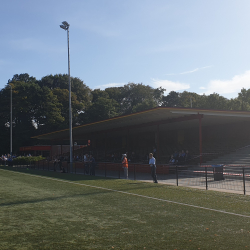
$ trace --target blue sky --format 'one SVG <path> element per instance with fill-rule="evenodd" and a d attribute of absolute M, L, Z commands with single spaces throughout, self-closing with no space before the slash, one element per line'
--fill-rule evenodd
<path fill-rule="evenodd" d="M 173 90 L 180 92 L 184 90 L 201 94 L 217 93 L 228 98 L 236 97 L 242 88 L 250 89 L 250 29 L 249 0 L 116 0 L 45 0 L 41 1 L 27 0 L 2 0 L 0 11 L 1 28 L 0 51 L 0 90 L 16 74 L 26 73 L 39 79 L 50 74 L 67 74 L 67 32 L 58 27 L 62 21 L 67 21 L 70 25 L 70 42 L 71 76 L 80 78 L 88 86 L 92 89 L 99 88 L 103 89 L 110 86 L 122 86 L 130 82 L 141 83 L 155 87 L 162 87 L 166 89 L 165 95 Z"/>

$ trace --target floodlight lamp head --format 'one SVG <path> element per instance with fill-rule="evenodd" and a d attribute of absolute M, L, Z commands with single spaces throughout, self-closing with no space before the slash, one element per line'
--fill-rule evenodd
<path fill-rule="evenodd" d="M 64 21 L 63 20 L 62 25 L 60 25 L 61 28 L 65 30 L 68 30 L 70 25 L 69 26 L 68 22 Z"/>
<path fill-rule="evenodd" d="M 61 28 L 65 30 L 67 30 L 67 29 L 64 25 L 60 25 Z"/>
<path fill-rule="evenodd" d="M 67 27 L 69 27 L 70 26 L 68 22 L 66 21 L 64 21 L 61 23 Z"/>

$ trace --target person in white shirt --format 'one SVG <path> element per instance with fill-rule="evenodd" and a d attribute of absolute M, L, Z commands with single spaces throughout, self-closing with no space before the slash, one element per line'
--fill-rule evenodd
<path fill-rule="evenodd" d="M 151 168 L 151 173 L 154 183 L 158 183 L 156 173 L 156 160 L 153 156 L 153 153 L 150 153 L 149 156 L 149 164 Z"/>

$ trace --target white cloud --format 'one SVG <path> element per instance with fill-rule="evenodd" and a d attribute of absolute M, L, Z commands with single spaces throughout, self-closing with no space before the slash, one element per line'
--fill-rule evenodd
<path fill-rule="evenodd" d="M 183 72 L 176 74 L 171 73 L 169 74 L 164 74 L 168 76 L 173 75 L 180 75 L 193 73 L 198 71 L 204 69 L 208 68 L 213 67 L 212 64 L 211 66 L 207 66 L 199 68 L 197 68 L 193 70 Z"/>
<path fill-rule="evenodd" d="M 165 94 L 170 92 L 173 91 L 182 91 L 186 90 L 190 88 L 190 85 L 185 83 L 175 82 L 167 80 L 153 79 L 152 78 L 153 83 L 152 84 L 154 88 L 162 87 L 162 88 L 166 89 L 166 90 Z"/>
<path fill-rule="evenodd" d="M 204 66 L 206 67 L 197 68 L 193 70 L 180 73 L 181 74 L 187 74 L 191 73 L 204 69 L 212 67 L 213 66 Z"/>
<path fill-rule="evenodd" d="M 231 80 L 212 80 L 208 83 L 207 87 L 203 87 L 199 89 L 205 89 L 206 91 L 202 93 L 205 93 L 207 95 L 214 93 L 214 92 L 227 97 L 237 97 L 238 94 L 241 90 L 243 88 L 249 89 L 250 87 L 250 70 L 249 70 L 244 73 L 243 74 L 234 76 Z"/>
<path fill-rule="evenodd" d="M 199 70 L 199 68 L 197 68 L 193 70 L 180 73 L 181 74 L 187 74 L 195 72 Z"/>
<path fill-rule="evenodd" d="M 103 90 L 107 88 L 116 87 L 121 87 L 127 84 L 125 83 L 107 83 L 109 84 L 99 85 L 94 87 L 94 89 L 99 89 Z"/>

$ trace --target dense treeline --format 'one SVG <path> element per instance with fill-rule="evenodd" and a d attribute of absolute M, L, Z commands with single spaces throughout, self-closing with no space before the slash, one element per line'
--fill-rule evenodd
<path fill-rule="evenodd" d="M 39 134 L 48 133 L 52 131 L 68 128 L 69 113 L 68 106 L 68 75 L 52 75 L 46 76 L 39 80 L 26 74 L 14 75 L 14 76 L 0 92 L 0 154 L 9 153 L 10 95 L 10 84 L 12 88 L 13 122 L 13 152 L 17 152 L 20 146 L 32 145 L 31 137 Z M 154 88 L 141 84 L 129 83 L 121 87 L 114 87 L 103 90 L 98 89 L 92 90 L 80 79 L 71 77 L 72 91 L 72 112 L 73 126 L 105 119 L 120 115 L 128 114 L 160 106 L 171 107 L 189 107 L 210 109 L 233 110 L 250 110 L 250 90 L 242 89 L 237 98 L 232 99 L 228 99 L 215 93 L 207 96 L 185 91 L 181 93 L 172 91 L 166 96 L 164 94 L 165 89 L 161 88 Z"/>

